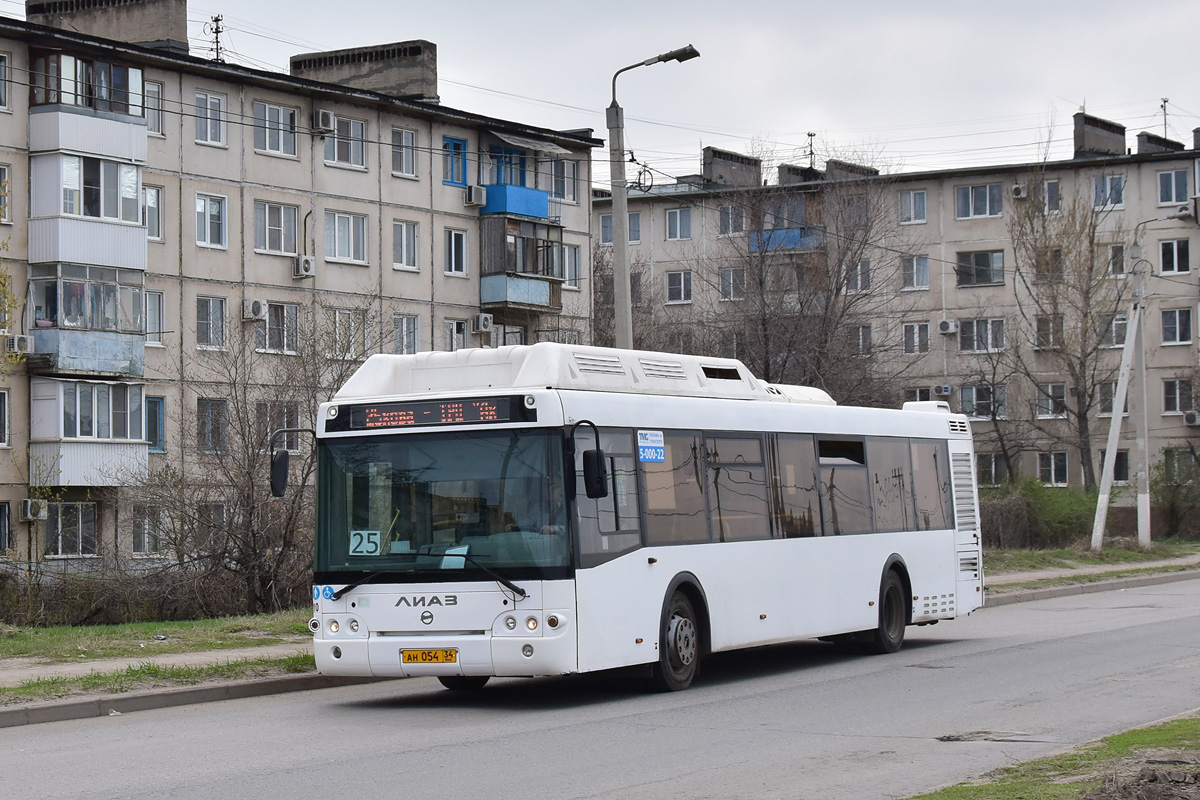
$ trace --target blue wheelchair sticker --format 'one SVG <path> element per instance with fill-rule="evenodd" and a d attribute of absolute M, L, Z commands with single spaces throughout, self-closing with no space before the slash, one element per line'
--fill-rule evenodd
<path fill-rule="evenodd" d="M 327 586 L 323 588 L 322 594 L 323 598 L 329 600 L 333 598 L 334 591 L 331 586 Z"/>

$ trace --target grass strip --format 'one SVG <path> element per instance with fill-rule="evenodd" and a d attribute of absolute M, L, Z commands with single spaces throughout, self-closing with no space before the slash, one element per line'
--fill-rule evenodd
<path fill-rule="evenodd" d="M 1108 571 L 1100 573 L 1084 573 L 1012 583 L 999 584 L 994 586 L 986 586 L 987 593 L 996 596 L 1013 592 L 1072 585 L 1094 583 L 1122 578 L 1173 572 L 1195 571 L 1197 566 L 1183 566 L 1167 565 L 1156 567 L 1136 568 Z"/>

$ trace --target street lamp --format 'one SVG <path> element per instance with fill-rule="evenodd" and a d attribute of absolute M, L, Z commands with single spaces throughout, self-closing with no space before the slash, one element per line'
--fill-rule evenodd
<path fill-rule="evenodd" d="M 633 346 L 630 276 L 628 258 L 628 219 L 623 137 L 623 111 L 616 99 L 616 80 L 621 73 L 643 66 L 672 61 L 682 62 L 700 56 L 699 52 L 690 45 L 623 68 L 614 73 L 612 81 L 612 101 L 606 113 L 610 147 L 610 161 L 614 297 L 614 335 L 616 347 L 630 350 Z"/>

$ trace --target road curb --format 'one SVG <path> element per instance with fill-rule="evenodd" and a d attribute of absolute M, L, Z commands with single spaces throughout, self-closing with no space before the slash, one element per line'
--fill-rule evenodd
<path fill-rule="evenodd" d="M 988 598 L 985 590 L 985 608 L 1024 602 L 1123 589 L 1170 583 L 1187 580 L 1200 579 L 1200 571 L 1196 570 L 1180 571 L 1102 580 L 1086 583 L 1036 589 L 1018 590 L 1011 593 Z"/>

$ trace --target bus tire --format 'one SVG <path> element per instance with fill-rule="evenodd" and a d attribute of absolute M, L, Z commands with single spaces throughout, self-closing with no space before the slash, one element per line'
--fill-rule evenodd
<path fill-rule="evenodd" d="M 869 652 L 879 654 L 890 654 L 900 650 L 904 640 L 905 630 L 908 620 L 908 608 L 904 583 L 895 569 L 888 569 L 881 584 L 879 600 L 879 621 L 866 648 Z"/>
<path fill-rule="evenodd" d="M 700 659 L 700 633 L 695 612 L 689 597 L 683 591 L 674 591 L 664 612 L 660 630 L 659 658 L 653 669 L 652 679 L 653 687 L 660 691 L 680 691 L 689 687 L 697 673 Z"/>
<path fill-rule="evenodd" d="M 438 680 L 445 688 L 453 691 L 464 692 L 476 691 L 481 690 L 489 681 L 489 676 L 439 676 Z"/>

